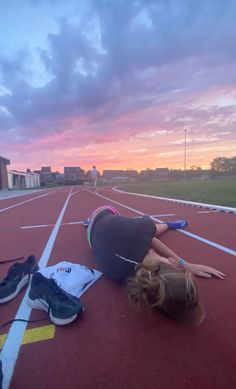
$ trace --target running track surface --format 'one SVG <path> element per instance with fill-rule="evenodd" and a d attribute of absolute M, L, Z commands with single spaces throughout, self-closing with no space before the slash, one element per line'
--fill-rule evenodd
<path fill-rule="evenodd" d="M 235 239 L 236 215 L 218 212 L 205 212 L 201 209 L 159 200 L 114 192 L 111 188 L 100 188 L 97 193 L 82 187 L 68 187 L 43 191 L 15 198 L 0 200 L 0 260 L 35 254 L 37 260 L 44 259 L 49 267 L 61 260 L 67 260 L 99 269 L 88 246 L 84 227 L 80 223 L 96 208 L 105 204 L 114 204 L 122 214 L 128 216 L 151 215 L 162 221 L 186 218 L 189 222 L 188 232 L 194 234 L 190 235 L 177 231 L 168 231 L 161 239 L 180 255 L 190 261 L 214 266 L 227 274 L 226 280 L 210 279 L 198 279 L 198 283 L 205 306 L 207 315 L 204 323 L 198 327 L 190 328 L 169 321 L 158 314 L 147 315 L 133 310 L 128 303 L 122 287 L 113 283 L 103 275 L 81 298 L 86 310 L 83 315 L 70 325 L 56 328 L 54 338 L 20 346 L 19 353 L 13 348 L 4 353 L 4 346 L 0 357 L 4 362 L 9 363 L 9 358 L 16 358 L 16 363 L 11 372 L 6 374 L 5 387 L 16 389 L 58 389 L 62 388 L 79 389 L 117 389 L 121 388 L 134 389 L 148 389 L 155 387 L 162 389 L 177 389 L 206 388 L 223 389 L 236 387 L 236 373 L 235 369 L 236 353 L 235 331 L 236 315 L 235 295 L 236 263 L 236 244 Z M 14 318 L 25 294 L 25 289 L 12 302 L 0 305 L 1 315 L 0 324 Z M 50 320 L 29 324 L 27 328 L 41 327 L 50 324 Z M 33 310 L 29 319 L 38 319 L 45 315 L 41 312 Z M 0 265 L 0 276 L 4 277 L 9 265 Z M 2 334 L 10 331 L 11 325 L 0 330 Z M 21 323 L 15 323 L 14 336 L 18 336 L 17 326 Z M 11 379 L 9 386 L 6 381 Z"/>

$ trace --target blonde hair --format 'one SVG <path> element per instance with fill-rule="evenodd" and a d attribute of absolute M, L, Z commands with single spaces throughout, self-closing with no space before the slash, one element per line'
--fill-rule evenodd
<path fill-rule="evenodd" d="M 136 306 L 140 309 L 144 307 L 151 308 L 156 308 L 160 310 L 164 313 L 173 318 L 183 318 L 188 311 L 198 306 L 198 294 L 197 287 L 192 277 L 191 273 L 187 272 L 180 268 L 174 267 L 162 262 L 159 266 L 151 267 L 141 264 L 136 267 L 135 275 L 127 280 L 126 285 L 126 292 L 130 303 Z"/>

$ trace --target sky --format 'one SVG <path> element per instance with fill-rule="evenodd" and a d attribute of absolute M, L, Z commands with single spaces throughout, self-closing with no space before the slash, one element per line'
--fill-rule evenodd
<path fill-rule="evenodd" d="M 232 157 L 236 154 L 236 2 L 232 0 L 49 0 L 1 0 L 0 25 L 0 155 L 11 160 L 9 168 L 23 171 L 29 168 L 33 170 L 50 165 L 53 170 L 63 172 L 64 166 L 79 166 L 88 171 L 94 165 L 101 171 L 105 169 L 135 169 L 139 171 L 147 168 L 168 167 L 174 169 L 184 169 L 185 143 L 187 168 L 194 166 L 208 168 L 215 157 Z"/>

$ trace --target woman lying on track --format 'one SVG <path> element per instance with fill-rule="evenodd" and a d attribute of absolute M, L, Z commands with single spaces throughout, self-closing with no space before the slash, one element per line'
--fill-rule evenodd
<path fill-rule="evenodd" d="M 192 264 L 181 258 L 158 239 L 159 235 L 170 229 L 179 229 L 184 228 L 189 224 L 183 220 L 161 224 L 157 224 L 148 216 L 133 218 L 121 216 L 115 208 L 110 206 L 103 206 L 94 211 L 91 217 L 85 221 L 84 225 L 88 227 L 88 241 L 100 266 L 101 271 L 111 279 L 120 283 L 126 283 L 126 291 L 130 302 L 141 308 L 145 306 L 151 308 L 156 308 L 171 318 L 185 320 L 199 325 L 203 321 L 205 316 L 203 307 L 199 299 L 197 287 L 192 275 L 208 278 L 214 276 L 223 279 L 225 275 L 214 268 L 203 265 Z"/>

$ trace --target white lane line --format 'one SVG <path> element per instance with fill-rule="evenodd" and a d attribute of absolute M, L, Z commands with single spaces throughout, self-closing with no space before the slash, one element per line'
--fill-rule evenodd
<path fill-rule="evenodd" d="M 72 196 L 85 190 L 83 189 L 85 188 L 78 188 L 80 189 L 72 193 Z"/>
<path fill-rule="evenodd" d="M 25 226 L 21 226 L 20 229 L 24 229 L 39 228 L 51 227 L 55 225 L 53 224 L 47 224 L 43 225 L 33 225 Z M 71 222 L 65 223 L 61 223 L 61 226 L 72 225 L 83 224 L 83 221 L 79 221 L 75 222 Z"/>
<path fill-rule="evenodd" d="M 3 366 L 3 389 L 8 389 L 14 370 L 14 369 L 19 352 L 21 343 L 27 324 L 28 323 L 22 322 L 14 322 L 11 326 L 1 352 L 1 358 Z M 42 267 L 46 267 L 50 255 L 58 232 L 65 212 L 67 206 L 71 196 L 72 189 L 71 189 L 55 225 L 49 238 L 38 264 Z M 24 297 L 16 314 L 15 318 L 19 319 L 17 318 L 28 320 L 32 309 L 27 305 L 26 300 L 27 295 L 29 288 L 29 286 Z"/>
<path fill-rule="evenodd" d="M 231 249 L 204 238 L 200 236 L 189 232 L 185 230 L 178 229 L 177 231 L 200 241 L 204 243 L 214 247 L 229 254 L 236 256 L 236 251 Z M 99 196 L 125 208 L 135 212 L 141 215 L 145 215 L 146 214 L 135 209 L 130 207 L 111 199 L 100 194 L 96 194 Z M 162 220 L 158 219 L 155 217 L 153 217 L 153 219 L 161 223 L 163 222 Z"/>
<path fill-rule="evenodd" d="M 39 228 L 50 227 L 48 226 L 53 226 L 53 224 L 46 224 L 48 225 L 44 224 L 46 225 L 36 225 L 22 226 L 19 228 L 24 229 Z"/>
<path fill-rule="evenodd" d="M 158 215 L 152 215 L 151 217 L 153 218 L 158 217 L 162 217 L 175 216 L 175 214 L 162 214 Z"/>
<path fill-rule="evenodd" d="M 210 213 L 218 213 L 221 211 L 217 210 L 212 210 L 208 211 L 200 211 L 196 212 L 199 214 Z"/>
<path fill-rule="evenodd" d="M 83 224 L 83 221 L 79 221 L 77 222 L 72 222 L 64 223 L 61 225 L 72 225 Z"/>
<path fill-rule="evenodd" d="M 1 208 L 0 213 L 10 209 L 21 205 L 35 200 L 39 198 L 47 196 L 51 194 L 53 194 L 57 191 L 51 191 L 51 192 L 35 197 L 24 201 L 13 205 L 2 209 Z"/>
<path fill-rule="evenodd" d="M 180 232 L 202 242 L 214 247 L 218 249 L 234 256 L 236 256 L 236 251 L 228 248 L 226 247 L 209 240 L 202 237 L 189 232 L 185 230 L 177 230 Z"/>

